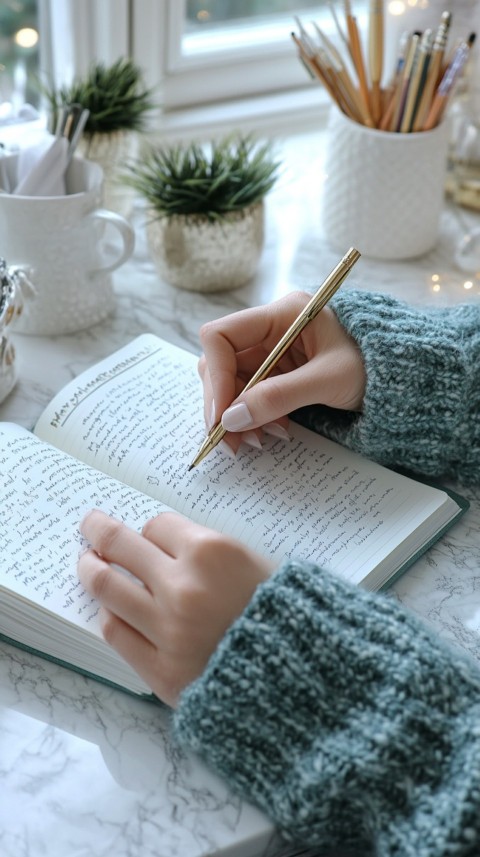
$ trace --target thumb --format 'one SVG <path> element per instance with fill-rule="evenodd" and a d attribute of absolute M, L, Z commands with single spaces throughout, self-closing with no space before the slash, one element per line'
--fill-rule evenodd
<path fill-rule="evenodd" d="M 239 432 L 260 427 L 272 422 L 276 422 L 298 408 L 318 400 L 318 378 L 310 365 L 308 364 L 290 372 L 270 377 L 260 382 L 251 389 L 242 393 L 223 414 L 221 421 L 224 429 L 233 432 Z"/>

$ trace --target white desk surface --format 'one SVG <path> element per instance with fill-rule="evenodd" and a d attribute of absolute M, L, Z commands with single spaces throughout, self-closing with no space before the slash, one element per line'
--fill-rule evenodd
<path fill-rule="evenodd" d="M 215 854 L 242 857 L 269 853 L 273 829 L 263 815 L 240 801 L 195 759 L 185 755 L 169 742 L 169 713 L 148 702 L 139 701 L 9 646 L 0 643 L 0 851 L 3 857 L 194 857 Z M 279 141 L 284 162 L 283 177 L 267 199 L 266 244 L 258 274 L 252 282 L 238 291 L 209 296 L 174 289 L 158 279 L 146 247 L 141 208 L 133 212 L 138 242 L 133 258 L 115 274 L 116 312 L 106 323 L 75 335 L 46 338 L 15 335 L 20 377 L 15 390 L 0 407 L 0 418 L 31 427 L 52 395 L 74 376 L 145 330 L 199 353 L 198 328 L 205 321 L 245 307 L 274 300 L 292 289 L 317 286 L 339 259 L 326 244 L 319 225 L 323 148 L 323 135 L 314 133 Z M 395 586 L 396 595 L 435 627 L 438 632 L 480 659 L 480 488 L 463 491 L 472 504 L 469 512 Z M 480 217 L 452 207 L 444 208 L 438 244 L 428 256 L 407 262 L 389 263 L 362 258 L 342 288 L 354 287 L 391 293 L 417 304 L 447 304 L 480 299 L 480 267 L 468 275 L 453 264 L 454 249 L 470 223 L 480 227 Z"/>

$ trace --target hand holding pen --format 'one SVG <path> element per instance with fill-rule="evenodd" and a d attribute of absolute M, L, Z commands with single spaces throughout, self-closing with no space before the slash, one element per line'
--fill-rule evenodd
<path fill-rule="evenodd" d="M 312 302 L 312 296 L 302 292 L 295 292 L 272 304 L 239 312 L 205 325 L 200 333 L 204 354 L 198 365 L 204 388 L 205 421 L 210 432 L 219 424 L 224 430 L 221 441 L 224 450 L 231 455 L 236 454 L 242 442 L 260 448 L 262 433 L 288 440 L 288 413 L 307 404 L 320 403 L 350 410 L 360 409 L 362 402 L 365 382 L 363 365 L 357 347 L 341 326 L 332 310 L 328 306 L 304 324 L 294 340 L 261 383 L 249 384 L 258 369 L 275 351 L 279 343 L 301 317 L 305 318 L 307 306 Z M 336 290 L 360 255 L 353 249 L 325 281 L 331 284 L 335 270 Z"/>

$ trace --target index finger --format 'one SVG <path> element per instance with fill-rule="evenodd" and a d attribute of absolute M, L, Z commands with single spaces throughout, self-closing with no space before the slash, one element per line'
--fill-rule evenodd
<path fill-rule="evenodd" d="M 269 305 L 243 310 L 206 324 L 200 329 L 200 336 L 208 369 L 215 405 L 215 416 L 218 420 L 224 411 L 235 399 L 237 394 L 235 380 L 239 372 L 238 355 L 262 345 L 267 354 L 278 341 L 305 303 L 305 298 L 296 293 Z"/>
<path fill-rule="evenodd" d="M 215 405 L 215 418 L 219 419 L 224 410 L 232 403 L 236 396 L 236 379 L 238 371 L 237 353 L 261 341 L 265 327 L 265 313 L 256 309 L 247 309 L 203 325 L 200 331 L 200 337 L 206 362 Z"/>
<path fill-rule="evenodd" d="M 120 566 L 134 575 L 152 592 L 159 584 L 159 562 L 163 556 L 165 567 L 169 565 L 172 558 L 168 553 L 121 522 L 112 518 L 100 510 L 95 509 L 85 516 L 80 525 L 81 532 L 90 543 L 93 549 L 106 561 Z"/>

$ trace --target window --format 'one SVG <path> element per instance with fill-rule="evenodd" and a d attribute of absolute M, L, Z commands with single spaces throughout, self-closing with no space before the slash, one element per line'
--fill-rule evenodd
<path fill-rule="evenodd" d="M 190 30 L 200 27 L 204 28 L 226 23 L 269 17 L 277 17 L 284 14 L 292 15 L 296 11 L 314 10 L 316 15 L 320 5 L 318 0 L 222 0 L 187 0 L 186 9 L 186 29 Z"/>
<path fill-rule="evenodd" d="M 153 0 L 132 0 L 132 16 L 136 55 L 140 59 L 142 53 L 148 64 L 157 66 L 157 77 L 162 79 L 163 102 L 166 110 L 300 88 L 308 86 L 308 78 L 297 58 L 289 33 L 296 27 L 294 17 L 297 13 L 304 20 L 323 19 L 330 32 L 333 25 L 330 11 L 325 3 L 313 0 L 199 0 L 165 0 L 160 6 Z M 159 34 L 163 34 L 161 49 Z"/>
<path fill-rule="evenodd" d="M 189 108 L 190 118 L 208 104 L 215 122 L 229 124 L 229 109 L 251 115 L 253 127 L 261 127 L 270 110 L 283 118 L 283 126 L 295 127 L 295 121 L 316 123 L 329 100 L 321 86 L 309 79 L 297 56 L 289 34 L 295 27 L 295 14 L 307 25 L 313 18 L 327 34 L 339 43 L 330 5 L 324 0 L 36 0 L 45 12 L 46 39 L 51 50 L 49 71 L 58 85 L 85 71 L 93 60 L 111 63 L 120 56 L 131 55 L 144 71 L 147 85 L 154 87 L 163 108 L 162 132 L 169 122 L 183 121 L 184 108 Z M 386 0 L 385 75 L 394 68 L 399 36 L 404 29 L 414 30 L 436 25 L 444 8 L 444 0 Z M 464 35 L 478 14 L 480 0 L 455 0 L 451 40 Z M 350 0 L 366 43 L 368 0 Z M 22 6 L 34 5 L 34 0 L 3 0 L 0 10 Z M 343 0 L 335 0 L 339 18 L 343 21 Z M 191 118 L 191 130 L 197 119 Z"/>
<path fill-rule="evenodd" d="M 254 95 L 307 88 L 309 84 L 305 71 L 299 62 L 290 38 L 297 14 L 306 25 L 314 19 L 326 34 L 340 45 L 331 6 L 324 0 L 178 0 L 164 0 L 166 37 L 162 60 L 164 104 L 167 109 Z M 392 73 L 396 63 L 400 35 L 405 30 L 413 31 L 437 26 L 445 6 L 444 0 L 385 0 L 385 75 Z M 479 8 L 479 0 L 455 0 L 450 43 L 460 36 L 464 37 Z M 364 0 L 351 0 L 352 11 L 357 17 L 366 54 L 367 46 L 368 1 Z M 342 24 L 344 20 L 344 0 L 334 0 L 333 5 Z M 145 0 L 133 0 L 134 13 L 137 4 Z"/>
<path fill-rule="evenodd" d="M 0 6 L 0 116 L 7 120 L 9 114 L 15 116 L 26 101 L 36 107 L 39 103 L 40 97 L 36 81 L 39 69 L 39 54 L 40 48 L 37 0 L 4 0 Z"/>
<path fill-rule="evenodd" d="M 187 0 L 183 15 L 183 30 L 181 38 L 181 53 L 185 58 L 218 52 L 236 50 L 249 47 L 254 51 L 276 42 L 285 42 L 294 24 L 294 15 L 317 17 L 319 13 L 319 0 L 244 0 L 205 0 Z"/>

